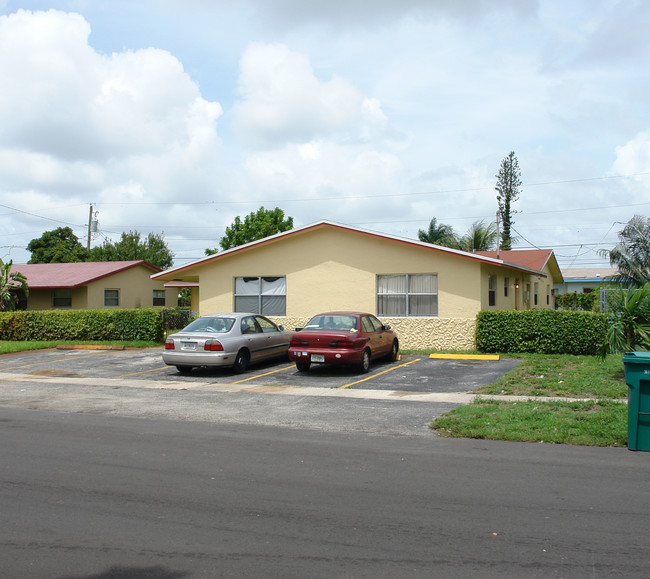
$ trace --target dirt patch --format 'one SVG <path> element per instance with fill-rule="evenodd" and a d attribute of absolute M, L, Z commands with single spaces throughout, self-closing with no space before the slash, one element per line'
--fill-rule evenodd
<path fill-rule="evenodd" d="M 62 370 L 49 369 L 47 370 L 37 370 L 30 372 L 30 375 L 38 376 L 51 377 L 69 377 L 74 378 L 79 377 L 83 377 L 80 373 L 73 372 Z"/>

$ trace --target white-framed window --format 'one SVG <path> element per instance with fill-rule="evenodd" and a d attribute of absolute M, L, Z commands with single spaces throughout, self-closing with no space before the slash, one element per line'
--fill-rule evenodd
<path fill-rule="evenodd" d="M 60 289 L 54 289 L 52 303 L 53 307 L 70 307 L 72 304 L 72 289 Z"/>
<path fill-rule="evenodd" d="M 165 305 L 165 290 L 160 290 L 154 289 L 153 292 L 153 306 L 160 306 L 164 307 Z"/>
<path fill-rule="evenodd" d="M 488 275 L 488 306 L 496 306 L 496 282 L 497 284 L 496 276 L 492 275 Z"/>
<path fill-rule="evenodd" d="M 104 307 L 119 307 L 119 289 L 104 289 Z"/>
<path fill-rule="evenodd" d="M 538 290 L 539 286 L 538 282 L 535 282 L 534 285 L 534 305 L 537 306 L 538 304 Z"/>
<path fill-rule="evenodd" d="M 504 280 L 504 297 L 508 298 L 509 288 L 509 277 L 505 277 Z"/>
<path fill-rule="evenodd" d="M 381 316 L 418 317 L 430 316 L 434 317 L 438 315 L 438 281 L 437 274 L 394 274 L 390 275 L 377 275 L 377 314 Z"/>
<path fill-rule="evenodd" d="M 249 276 L 234 278 L 234 307 L 236 312 L 247 312 L 271 316 L 286 316 L 286 277 L 280 276 Z"/>

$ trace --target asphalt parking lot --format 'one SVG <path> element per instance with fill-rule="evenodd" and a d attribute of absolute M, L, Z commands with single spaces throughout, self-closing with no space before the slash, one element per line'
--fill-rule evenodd
<path fill-rule="evenodd" d="M 360 374 L 348 367 L 314 366 L 306 373 L 298 372 L 294 364 L 284 360 L 249 367 L 243 374 L 235 374 L 228 368 L 196 369 L 190 374 L 181 374 L 172 366 L 162 363 L 162 348 L 130 350 L 45 350 L 0 356 L 0 375 L 17 374 L 43 379 L 51 378 L 104 379 L 111 381 L 129 380 L 186 382 L 190 386 L 194 383 L 263 385 L 269 387 L 315 388 L 361 390 L 384 390 L 423 393 L 468 392 L 494 381 L 517 365 L 519 361 L 511 359 L 497 360 L 449 360 L 431 359 L 427 356 L 403 355 L 395 364 L 376 360 L 368 374 Z"/>
<path fill-rule="evenodd" d="M 131 350 L 44 350 L 0 356 L 0 407 L 56 412 L 102 414 L 140 418 L 307 429 L 331 432 L 362 432 L 367 434 L 435 437 L 429 426 L 432 420 L 459 405 L 470 403 L 473 398 L 472 390 L 493 381 L 518 364 L 517 360 L 486 361 L 466 360 L 433 360 L 425 356 L 404 355 L 397 363 L 375 362 L 367 374 L 358 374 L 349 368 L 315 367 L 304 375 L 286 360 L 251 367 L 244 373 L 238 375 L 227 369 L 197 370 L 186 376 L 162 362 L 162 348 Z"/>

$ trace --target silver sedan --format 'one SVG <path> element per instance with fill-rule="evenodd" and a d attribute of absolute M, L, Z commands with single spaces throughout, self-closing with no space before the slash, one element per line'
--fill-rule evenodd
<path fill-rule="evenodd" d="M 163 360 L 166 364 L 176 366 L 181 373 L 189 372 L 193 367 L 206 366 L 220 366 L 231 367 L 235 373 L 242 373 L 249 364 L 286 356 L 292 334 L 263 316 L 250 313 L 228 313 L 207 315 L 196 319 L 179 332 L 171 335 L 166 339 Z"/>

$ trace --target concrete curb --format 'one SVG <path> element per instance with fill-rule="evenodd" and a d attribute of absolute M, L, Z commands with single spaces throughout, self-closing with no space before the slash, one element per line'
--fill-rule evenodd
<path fill-rule="evenodd" d="M 72 345 L 60 344 L 56 346 L 56 350 L 125 350 L 125 345 L 106 345 L 102 344 L 76 345 Z"/>

